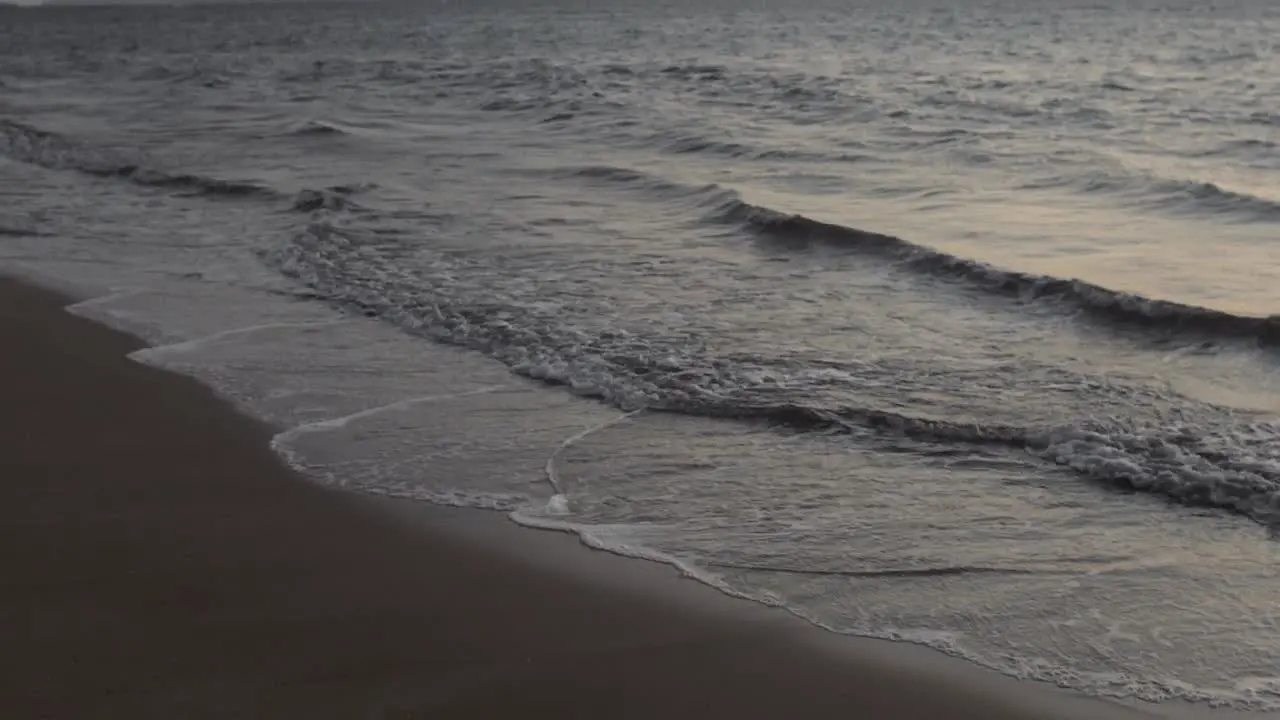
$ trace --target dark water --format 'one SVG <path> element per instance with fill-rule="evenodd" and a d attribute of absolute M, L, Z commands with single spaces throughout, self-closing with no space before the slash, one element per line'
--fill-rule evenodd
<path fill-rule="evenodd" d="M 1280 53 L 1280 9 L 1261 3 L 875 3 L 611 5 L 563 2 L 215 6 L 186 8 L 0 9 L 0 267 L 73 284 L 105 297 L 82 308 L 168 345 L 139 358 L 197 373 L 281 427 L 277 448 L 315 476 L 357 489 L 505 509 L 523 523 L 566 527 L 603 548 L 670 561 L 724 590 L 780 605 L 836 631 L 921 641 L 1003 671 L 1109 695 L 1280 708 L 1277 552 L 1268 532 L 1280 522 L 1280 284 Z"/>

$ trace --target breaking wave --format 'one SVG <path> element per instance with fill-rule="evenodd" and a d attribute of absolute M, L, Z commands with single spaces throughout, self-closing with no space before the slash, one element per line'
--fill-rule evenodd
<path fill-rule="evenodd" d="M 766 424 L 799 432 L 822 432 L 941 445 L 989 446 L 1026 453 L 1107 485 L 1159 495 L 1181 504 L 1225 509 L 1270 525 L 1280 525 L 1280 427 L 1231 423 L 1226 430 L 1164 426 L 1130 427 L 1109 419 L 1042 428 L 933 419 L 872 407 L 824 407 L 787 399 L 787 392 L 762 391 L 753 367 L 715 354 L 695 341 L 683 347 L 662 346 L 620 330 L 592 333 L 565 324 L 554 308 L 527 308 L 488 289 L 472 296 L 451 294 L 450 280 L 469 268 L 443 268 L 438 278 L 420 276 L 390 264 L 368 265 L 379 259 L 330 220 L 329 214 L 362 211 L 350 198 L 362 188 L 345 186 L 303 191 L 292 199 L 292 210 L 316 214 L 307 229 L 288 243 L 264 253 L 269 265 L 307 285 L 317 298 L 382 319 L 429 338 L 485 352 L 507 364 L 514 372 L 622 407 Z M 799 250 L 823 244 L 886 260 L 924 274 L 963 281 L 976 288 L 1024 302 L 1058 303 L 1097 319 L 1160 331 L 1280 343 L 1280 316 L 1248 317 L 1111 290 L 1091 283 L 1001 269 L 887 236 L 748 204 L 734 191 L 719 185 L 689 186 L 625 168 L 593 166 L 558 170 L 559 175 L 624 187 L 696 212 L 703 222 L 731 226 L 778 245 Z M 0 153 L 21 162 L 217 197 L 278 196 L 274 191 L 256 184 L 157 171 L 89 149 L 60 135 L 12 121 L 0 121 Z"/>
<path fill-rule="evenodd" d="M 787 404 L 757 406 L 707 403 L 655 410 L 672 410 L 712 417 L 760 420 L 801 430 L 859 433 L 869 430 L 939 444 L 997 445 L 1023 451 L 1072 469 L 1090 479 L 1125 489 L 1154 493 L 1188 506 L 1219 508 L 1239 513 L 1270 526 L 1280 523 L 1280 449 L 1270 447 L 1280 439 L 1280 427 L 1267 422 L 1245 425 L 1224 436 L 1188 427 L 1153 427 L 1125 428 L 1114 422 L 1032 428 L 980 423 L 964 423 L 915 417 L 891 411 L 861 408 L 826 408 Z"/>
<path fill-rule="evenodd" d="M 185 191 L 194 194 L 221 197 L 274 196 L 275 192 L 269 188 L 252 182 L 227 180 L 186 173 L 170 173 L 123 160 L 114 153 L 88 147 L 62 135 L 10 120 L 0 120 L 0 154 L 19 162 L 55 170 L 69 170 L 97 177 L 123 179 L 139 185 Z"/>
<path fill-rule="evenodd" d="M 366 189 L 360 186 L 333 186 L 322 189 L 305 189 L 299 192 L 294 198 L 291 206 L 292 210 L 299 212 L 332 211 L 357 211 L 363 209 L 350 198 Z"/>
<path fill-rule="evenodd" d="M 1158 495 L 1183 505 L 1212 507 L 1238 513 L 1268 525 L 1280 525 L 1280 428 L 1270 423 L 1245 423 L 1226 416 L 1224 422 L 1151 421 L 1145 424 L 1110 418 L 1075 420 L 1056 426 L 1036 427 L 927 418 L 874 407 L 830 407 L 793 400 L 787 382 L 763 386 L 752 360 L 720 356 L 695 342 L 675 346 L 649 340 L 620 329 L 589 331 L 569 325 L 554 307 L 531 307 L 479 282 L 475 293 L 448 281 L 469 272 L 446 258 L 438 269 L 412 273 L 381 258 L 358 237 L 321 218 L 289 242 L 264 252 L 266 263 L 309 287 L 315 296 L 343 308 L 388 321 L 409 332 L 435 340 L 481 351 L 507 364 L 516 373 L 630 410 L 636 408 L 766 425 L 795 432 L 849 435 L 862 439 L 917 443 L 935 447 L 978 446 L 1028 454 L 1108 486 Z M 831 226 L 783 219 L 771 227 L 817 229 L 829 233 Z M 869 235 L 871 245 L 899 249 L 906 244 L 886 236 Z M 839 229 L 841 238 L 853 231 Z"/>

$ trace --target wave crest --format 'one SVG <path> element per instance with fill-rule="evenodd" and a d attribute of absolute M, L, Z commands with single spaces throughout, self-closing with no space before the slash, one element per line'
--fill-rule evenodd
<path fill-rule="evenodd" d="M 1280 527 L 1280 427 L 1266 423 L 1246 425 L 1226 416 L 1201 427 L 1153 421 L 1141 426 L 1115 419 L 1083 419 L 1048 428 L 923 417 L 877 407 L 830 407 L 795 401 L 790 392 L 760 380 L 751 359 L 720 356 L 696 341 L 675 345 L 651 342 L 618 328 L 590 331 L 567 324 L 553 303 L 535 307 L 504 296 L 482 281 L 461 289 L 449 279 L 485 269 L 455 266 L 473 260 L 440 257 L 441 265 L 423 274 L 407 272 L 390 257 L 379 259 L 376 239 L 338 228 L 327 217 L 266 254 L 267 262 L 336 306 L 390 322 L 411 333 L 486 353 L 509 366 L 516 373 L 621 407 L 761 424 L 794 432 L 832 434 L 897 445 L 905 441 L 934 447 L 979 446 L 1001 452 L 1021 452 L 1109 486 L 1158 495 L 1180 504 L 1224 509 Z M 902 242 L 886 236 L 857 234 L 888 249 L 900 248 Z M 781 226 L 810 228 L 809 221 L 792 219 Z"/>
<path fill-rule="evenodd" d="M 1280 344 L 1280 315 L 1246 316 L 1113 290 L 1085 281 L 1001 269 L 980 261 L 963 258 L 912 243 L 896 237 L 814 220 L 803 215 L 789 214 L 737 201 L 721 208 L 718 221 L 738 224 L 778 244 L 800 249 L 817 244 L 827 244 L 892 260 L 921 273 L 963 281 L 980 290 L 1025 301 L 1045 300 L 1058 302 L 1106 322 L 1135 326 L 1170 333 L 1188 333 L 1206 338 L 1247 339 L 1267 344 Z"/>
<path fill-rule="evenodd" d="M 809 407 L 797 404 L 756 405 L 725 403 L 686 403 L 650 409 L 721 418 L 760 421 L 802 431 L 823 431 L 859 435 L 891 435 L 931 444 L 993 445 L 1022 451 L 1074 471 L 1094 481 L 1129 490 L 1155 494 L 1186 506 L 1215 508 L 1241 514 L 1270 527 L 1280 525 L 1280 427 L 1265 422 L 1213 435 L 1193 428 L 1164 427 L 1130 428 L 1099 422 L 1091 426 L 1032 428 L 973 422 L 965 423 L 918 417 L 881 409 Z"/>
<path fill-rule="evenodd" d="M 1118 194 L 1141 206 L 1170 213 L 1231 216 L 1249 222 L 1280 222 L 1280 202 L 1256 195 L 1225 188 L 1213 182 L 1152 177 L 1147 175 L 1125 176 L 1098 174 L 1089 177 L 1081 182 L 1078 189 L 1085 194 Z"/>
<path fill-rule="evenodd" d="M 316 120 L 309 120 L 293 127 L 288 131 L 289 135 L 304 137 L 333 137 L 349 135 L 352 133 L 335 122 Z"/>
<path fill-rule="evenodd" d="M 90 148 L 69 138 L 16 121 L 0 120 L 0 154 L 20 162 L 53 170 L 69 170 L 97 177 L 124 179 L 139 185 L 187 191 L 194 194 L 226 197 L 271 196 L 276 194 L 269 188 L 252 182 L 227 180 L 186 173 L 169 173 L 122 160 L 111 153 Z"/>

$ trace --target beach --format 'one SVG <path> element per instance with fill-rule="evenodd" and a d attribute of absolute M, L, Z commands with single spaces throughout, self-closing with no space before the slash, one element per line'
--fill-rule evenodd
<path fill-rule="evenodd" d="M 183 702 L 216 715 L 398 714 L 476 716 L 484 702 L 574 714 L 911 715 L 1017 712 L 1102 718 L 1116 704 L 1158 714 L 1280 714 L 1280 544 L 1280 322 L 1274 242 L 1280 223 L 1278 4 L 1259 1 L 1034 4 L 801 3 L 771 5 L 478 0 L 465 3 L 261 3 L 0 9 L 0 273 L 66 293 L 56 300 L 11 288 L 6 315 L 5 478 L 5 552 L 9 603 L 4 695 L 59 717 L 86 715 L 55 698 L 129 716 L 131 704 L 183 716 Z"/>
<path fill-rule="evenodd" d="M 64 312 L 67 298 L 6 279 L 0 285 L 0 373 L 7 380 L 1 425 L 6 463 L 0 490 L 0 571 L 6 603 L 0 623 L 0 709 L 6 717 L 608 717 L 1125 718 L 1145 713 L 998 676 L 927 650 L 833 636 L 778 611 L 721 596 L 655 564 L 589 551 L 567 535 L 516 528 L 498 514 L 434 508 L 334 491 L 296 476 L 269 450 L 270 429 L 242 415 L 195 380 L 140 365 L 125 357 L 140 341 Z"/>

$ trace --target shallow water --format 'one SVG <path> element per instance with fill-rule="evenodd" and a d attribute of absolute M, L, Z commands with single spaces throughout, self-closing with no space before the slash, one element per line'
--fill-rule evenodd
<path fill-rule="evenodd" d="M 560 1 L 531 4 L 205 6 L 188 8 L 0 9 L 0 266 L 103 296 L 76 309 L 142 335 L 158 346 L 136 358 L 198 375 L 280 428 L 276 449 L 318 479 L 365 491 L 506 510 L 523 523 L 573 529 L 597 547 L 669 561 L 720 589 L 784 607 L 835 631 L 922 642 L 1000 670 L 1104 695 L 1280 710 L 1280 639 L 1273 602 L 1280 585 L 1271 530 L 1280 520 L 1279 266 L 1272 251 L 1279 227 L 1280 11 L 1264 2 L 1128 4 L 1121 9 L 1082 4 L 690 4 L 646 9 Z"/>

